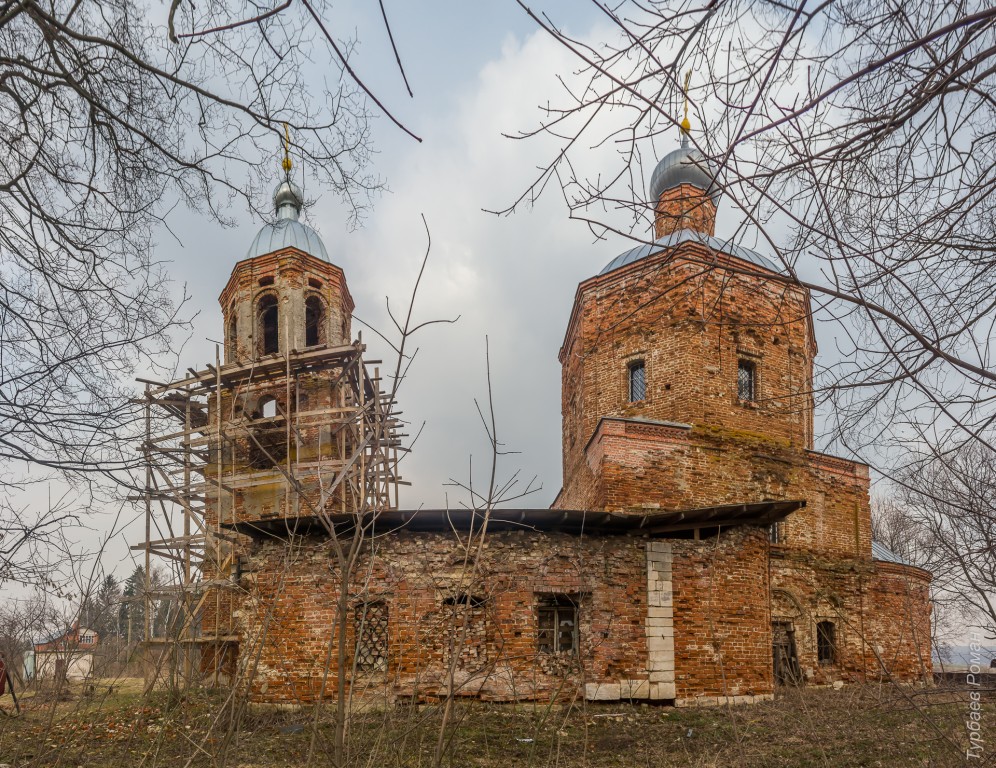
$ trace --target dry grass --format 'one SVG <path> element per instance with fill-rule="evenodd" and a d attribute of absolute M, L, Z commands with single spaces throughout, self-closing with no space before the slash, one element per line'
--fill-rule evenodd
<path fill-rule="evenodd" d="M 736 708 L 680 709 L 634 705 L 561 706 L 464 704 L 460 707 L 448 754 L 448 765 L 505 768 L 511 766 L 742 767 L 805 766 L 955 766 L 964 764 L 968 694 L 964 689 L 913 690 L 888 686 L 864 686 L 840 690 L 811 689 L 787 692 L 771 703 Z M 101 683 L 86 697 L 76 688 L 67 701 L 41 694 L 25 698 L 22 717 L 0 717 L 0 762 L 16 768 L 39 766 L 183 766 L 230 766 L 234 768 L 279 768 L 304 765 L 315 721 L 311 712 L 257 712 L 246 715 L 235 729 L 223 695 L 199 691 L 171 699 L 162 693 L 141 696 L 141 681 L 115 681 L 113 692 Z M 397 707 L 359 715 L 350 733 L 352 763 L 358 766 L 428 766 L 440 721 L 436 706 Z M 332 733 L 320 717 L 316 737 L 318 764 L 327 764 Z M 989 699 L 983 705 L 983 733 L 996 724 L 996 705 Z"/>

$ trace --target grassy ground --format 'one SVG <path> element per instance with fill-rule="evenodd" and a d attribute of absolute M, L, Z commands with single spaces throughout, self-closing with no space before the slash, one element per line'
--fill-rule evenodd
<path fill-rule="evenodd" d="M 966 764 L 968 693 L 963 689 L 915 691 L 887 685 L 830 689 L 788 690 L 774 702 L 733 708 L 680 709 L 634 705 L 563 706 L 462 704 L 456 708 L 456 725 L 448 731 L 447 766 L 509 767 L 514 766 L 696 766 L 742 766 L 770 768 L 778 766 L 958 766 Z M 181 697 L 141 694 L 141 680 L 97 684 L 88 693 L 75 688 L 62 697 L 44 693 L 25 698 L 21 717 L 0 716 L 0 763 L 16 768 L 32 766 L 229 766 L 233 768 L 279 768 L 308 765 L 330 765 L 332 730 L 326 712 L 248 712 L 236 719 L 232 699 L 221 693 L 194 692 Z M 440 708 L 422 705 L 358 714 L 349 734 L 350 766 L 430 766 L 439 730 Z M 981 730 L 996 733 L 996 702 L 984 696 Z M 306 760 L 314 738 L 314 759 Z M 9 696 L 0 701 L 9 710 Z"/>

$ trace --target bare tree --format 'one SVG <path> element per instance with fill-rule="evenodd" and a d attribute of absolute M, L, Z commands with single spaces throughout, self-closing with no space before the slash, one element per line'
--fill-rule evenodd
<path fill-rule="evenodd" d="M 896 533 L 898 551 L 914 563 L 934 573 L 934 601 L 944 610 L 957 615 L 964 622 L 981 628 L 990 639 L 996 638 L 996 457 L 984 446 L 975 444 L 932 455 L 922 456 L 897 478 L 900 483 L 887 526 Z"/>
<path fill-rule="evenodd" d="M 996 414 L 992 394 L 996 377 L 990 336 L 995 317 L 996 262 L 992 258 L 996 140 L 993 93 L 996 59 L 996 10 L 983 4 L 879 2 L 794 3 L 687 0 L 678 3 L 594 2 L 612 32 L 603 40 L 576 40 L 520 0 L 519 4 L 538 26 L 575 55 L 580 72 L 563 77 L 563 97 L 547 109 L 541 126 L 519 137 L 543 134 L 557 138 L 560 148 L 509 211 L 559 182 L 572 216 L 587 223 L 598 238 L 611 230 L 639 241 L 649 241 L 654 207 L 644 188 L 652 167 L 677 141 L 686 71 L 691 71 L 692 141 L 703 153 L 734 212 L 733 241 L 760 246 L 778 260 L 783 274 L 769 279 L 802 285 L 812 291 L 816 319 L 835 323 L 836 349 L 817 373 L 816 390 L 831 406 L 828 440 L 882 466 L 903 461 L 889 449 L 907 440 L 941 439 L 993 445 L 987 428 Z M 591 173 L 589 157 L 602 150 L 607 162 Z"/>
<path fill-rule="evenodd" d="M 292 128 L 295 151 L 315 178 L 343 198 L 353 222 L 359 221 L 381 183 L 369 167 L 371 99 L 383 114 L 391 115 L 362 82 L 350 59 L 353 42 L 330 34 L 330 5 L 314 0 L 263 7 L 253 2 L 173 2 L 158 22 L 134 0 L 88 3 L 62 0 L 0 2 L 0 141 L 4 146 L 0 176 L 0 463 L 51 471 L 80 482 L 127 467 L 136 456 L 118 442 L 136 417 L 129 380 L 136 371 L 171 372 L 170 350 L 187 325 L 183 296 L 175 299 L 151 237 L 177 202 L 207 212 L 221 222 L 233 197 L 254 208 L 267 159 L 275 156 L 286 125 Z M 38 529 L 9 504 L 0 511 L 1 550 L 0 579 L 8 578 L 11 543 Z M 325 78 L 316 84 L 306 78 L 309 63 L 325 66 Z"/>

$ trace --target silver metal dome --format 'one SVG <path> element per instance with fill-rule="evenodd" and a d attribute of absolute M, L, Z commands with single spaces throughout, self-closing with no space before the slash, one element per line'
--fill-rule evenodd
<path fill-rule="evenodd" d="M 658 163 L 652 175 L 649 189 L 651 200 L 656 202 L 664 191 L 683 184 L 691 184 L 708 192 L 714 203 L 718 205 L 721 192 L 714 179 L 714 175 L 702 153 L 689 145 L 687 134 L 683 135 L 681 146 L 668 154 Z"/>
<path fill-rule="evenodd" d="M 321 238 L 315 230 L 299 221 L 299 217 L 303 202 L 303 196 L 299 187 L 288 179 L 279 184 L 272 195 L 277 218 L 275 222 L 263 226 L 254 239 L 245 258 L 251 258 L 271 253 L 288 247 L 292 247 L 327 261 L 328 255 Z"/>

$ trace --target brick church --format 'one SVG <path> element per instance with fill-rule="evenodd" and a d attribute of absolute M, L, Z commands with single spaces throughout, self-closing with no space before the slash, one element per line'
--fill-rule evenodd
<path fill-rule="evenodd" d="M 560 352 L 562 368 L 563 486 L 550 509 L 401 510 L 387 496 L 357 511 L 343 486 L 320 494 L 322 508 L 304 505 L 286 467 L 360 455 L 326 428 L 304 427 L 268 443 L 262 431 L 227 454 L 243 484 L 230 500 L 209 507 L 208 520 L 234 544 L 232 580 L 239 586 L 200 619 L 203 632 L 224 618 L 234 629 L 204 652 L 201 666 L 219 665 L 240 676 L 255 702 L 304 703 L 332 696 L 341 675 L 353 695 L 427 701 L 448 693 L 494 701 L 571 699 L 655 701 L 680 705 L 751 702 L 771 698 L 779 684 L 828 684 L 887 679 L 925 683 L 931 676 L 929 574 L 906 564 L 872 539 L 868 466 L 813 450 L 813 363 L 816 352 L 809 295 L 767 258 L 714 236 L 718 192 L 708 166 L 682 132 L 682 145 L 660 161 L 650 183 L 656 209 L 655 242 L 626 251 L 579 285 Z M 309 367 L 292 395 L 289 372 L 329 348 L 351 349 L 351 300 L 343 271 L 330 263 L 319 236 L 300 221 L 301 192 L 287 180 L 276 191 L 277 220 L 263 228 L 223 293 L 227 371 L 254 371 L 256 389 L 219 395 L 208 422 L 250 418 L 272 424 L 356 401 L 342 395 L 344 369 Z M 356 543 L 354 565 L 344 586 L 338 554 Z"/>

